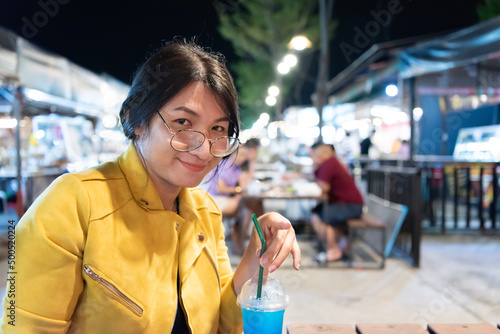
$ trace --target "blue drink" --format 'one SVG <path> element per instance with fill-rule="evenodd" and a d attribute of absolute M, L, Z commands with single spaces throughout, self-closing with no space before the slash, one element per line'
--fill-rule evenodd
<path fill-rule="evenodd" d="M 271 277 L 264 277 L 262 283 L 261 297 L 257 299 L 258 282 L 258 278 L 253 278 L 247 281 L 243 286 L 238 298 L 238 302 L 242 310 L 243 320 L 244 334 L 282 334 L 284 311 L 289 302 L 289 299 L 282 284 L 277 280 Z"/>
<path fill-rule="evenodd" d="M 283 322 L 284 310 L 276 311 L 269 311 L 249 310 L 242 307 L 243 317 L 244 334 L 282 334 Z"/>

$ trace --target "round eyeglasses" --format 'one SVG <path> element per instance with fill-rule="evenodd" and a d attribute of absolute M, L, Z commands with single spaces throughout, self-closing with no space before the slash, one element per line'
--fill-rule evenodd
<path fill-rule="evenodd" d="M 175 151 L 186 152 L 194 150 L 198 148 L 203 144 L 205 140 L 209 141 L 210 146 L 209 150 L 212 155 L 216 157 L 224 157 L 229 155 L 236 151 L 240 143 L 238 138 L 227 136 L 219 137 L 213 140 L 206 137 L 206 135 L 199 131 L 190 129 L 183 129 L 176 132 L 173 132 L 159 112 L 157 111 L 158 114 L 172 136 L 170 140 L 170 145 Z"/>

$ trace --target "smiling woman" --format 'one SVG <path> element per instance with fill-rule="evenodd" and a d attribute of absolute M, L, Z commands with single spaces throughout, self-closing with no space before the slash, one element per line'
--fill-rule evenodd
<path fill-rule="evenodd" d="M 221 212 L 209 194 L 196 187 L 206 175 L 238 148 L 239 120 L 236 90 L 222 57 L 193 44 L 181 40 L 167 44 L 151 56 L 137 71 L 130 92 L 121 109 L 120 116 L 125 135 L 131 140 L 129 147 L 118 159 L 81 172 L 62 175 L 32 205 L 16 227 L 17 293 L 13 301 L 9 295 L 3 300 L 5 308 L 15 303 L 15 327 L 10 325 L 7 317 L 2 317 L 0 332 L 8 333 L 242 333 L 242 315 L 235 299 L 245 281 L 256 275 L 261 264 L 271 273 L 281 265 L 290 252 L 293 256 L 295 270 L 300 267 L 300 253 L 293 228 L 288 220 L 276 213 L 265 214 L 258 218 L 268 246 L 266 252 L 259 258 L 260 241 L 254 232 L 239 266 L 233 274 L 228 257 Z"/>
<path fill-rule="evenodd" d="M 227 137 L 230 121 L 213 96 L 203 83 L 195 82 L 184 89 L 160 109 L 149 123 L 148 130 L 144 125 L 134 131 L 136 138 L 135 143 L 151 178 L 166 208 L 170 207 L 182 187 L 197 187 L 209 171 L 216 167 L 222 158 L 231 154 L 231 150 L 220 156 L 214 156 L 212 151 L 211 138 Z M 170 122 L 175 132 L 168 131 Z M 234 145 L 232 151 L 236 149 L 238 145 Z M 237 138 L 231 137 L 236 142 Z M 209 140 L 205 140 L 208 136 Z"/>

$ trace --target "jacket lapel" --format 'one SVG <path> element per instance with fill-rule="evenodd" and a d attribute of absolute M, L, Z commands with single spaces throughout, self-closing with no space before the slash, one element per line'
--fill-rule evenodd
<path fill-rule="evenodd" d="M 194 263 L 200 255 L 208 241 L 208 238 L 212 235 L 208 230 L 206 226 L 207 222 L 202 222 L 197 211 L 193 211 L 193 208 L 197 208 L 200 204 L 195 202 L 188 189 L 182 189 L 179 195 L 179 204 L 180 215 L 184 218 L 184 222 L 181 233 L 179 247 L 179 271 L 181 282 L 184 282 L 187 278 Z"/>
<path fill-rule="evenodd" d="M 118 162 L 122 171 L 127 179 L 131 191 L 137 203 L 144 208 L 151 210 L 164 210 L 163 205 L 156 189 L 152 181 L 145 170 L 138 153 L 132 141 L 126 151 L 118 158 Z"/>

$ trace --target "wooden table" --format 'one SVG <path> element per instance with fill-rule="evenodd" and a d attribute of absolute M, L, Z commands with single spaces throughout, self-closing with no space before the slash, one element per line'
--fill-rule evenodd
<path fill-rule="evenodd" d="M 440 334 L 442 333 L 447 334 L 463 334 L 467 333 L 482 334 L 499 334 L 500 330 L 492 325 L 485 323 L 479 324 L 429 324 L 428 327 L 430 334 Z"/>
<path fill-rule="evenodd" d="M 487 323 L 476 323 L 472 324 L 428 324 L 426 329 L 417 324 L 359 324 L 355 325 L 341 324 L 295 324 L 287 326 L 287 334 L 314 334 L 318 333 L 329 334 L 329 333 L 336 334 L 500 334 L 500 324 L 496 327 Z"/>
<path fill-rule="evenodd" d="M 242 193 L 241 202 L 244 203 L 245 201 L 258 200 L 262 201 L 267 200 L 278 200 L 293 201 L 310 200 L 315 201 L 323 204 L 323 217 L 327 217 L 328 198 L 326 196 L 318 195 L 303 195 L 295 194 L 284 191 L 271 190 L 257 194 Z"/>
<path fill-rule="evenodd" d="M 356 326 L 358 333 L 365 334 L 428 334 L 428 331 L 424 329 L 424 328 L 417 324 L 360 324 Z"/>
<path fill-rule="evenodd" d="M 287 333 L 292 334 L 309 334 L 324 333 L 347 334 L 356 334 L 355 327 L 351 325 L 335 324 L 321 324 L 315 325 L 299 324 L 294 325 L 287 326 Z"/>
<path fill-rule="evenodd" d="M 258 194 L 254 194 L 242 193 L 242 200 L 313 200 L 324 203 L 328 204 L 328 198 L 324 196 L 320 195 L 300 195 L 291 193 L 284 191 L 277 191 L 272 190 L 264 192 Z"/>

